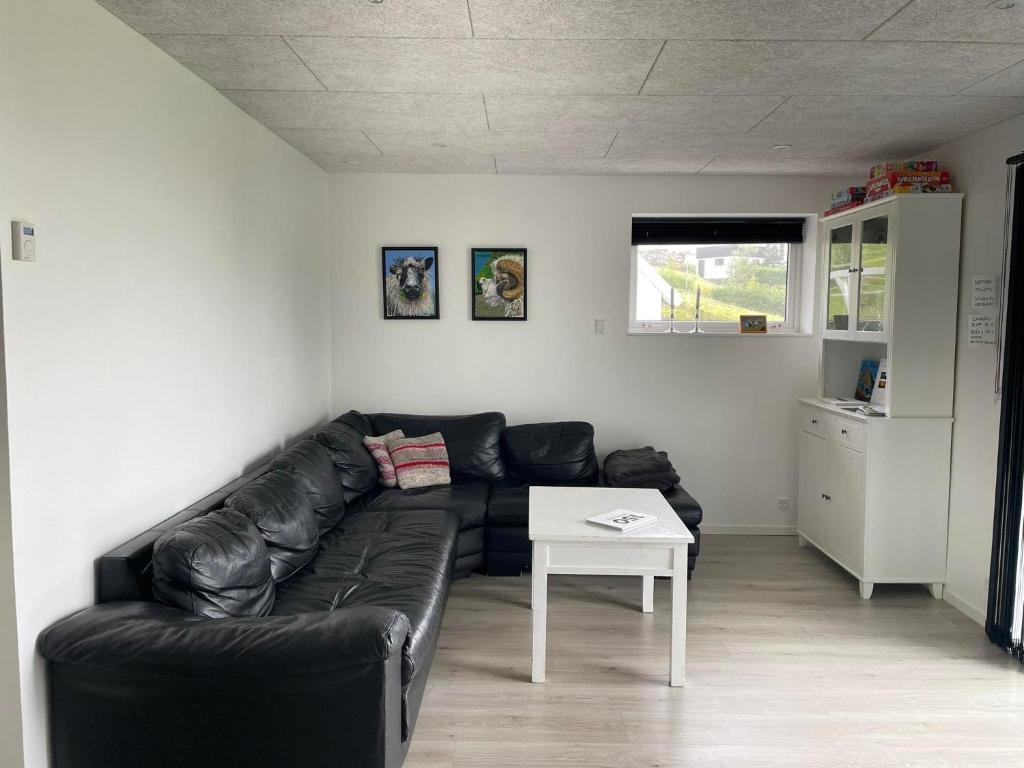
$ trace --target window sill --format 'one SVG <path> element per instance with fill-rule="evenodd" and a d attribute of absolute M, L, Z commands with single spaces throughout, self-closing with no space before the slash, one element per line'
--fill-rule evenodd
<path fill-rule="evenodd" d="M 788 337 L 805 338 L 814 336 L 813 332 L 791 331 L 773 331 L 766 334 L 744 333 L 737 331 L 705 331 L 701 333 L 693 333 L 687 330 L 670 333 L 663 330 L 646 330 L 628 329 L 626 335 L 635 336 L 649 336 L 703 338 L 736 337 L 755 338 Z"/>

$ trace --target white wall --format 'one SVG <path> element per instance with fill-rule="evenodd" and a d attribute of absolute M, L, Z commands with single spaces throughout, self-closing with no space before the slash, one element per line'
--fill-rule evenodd
<path fill-rule="evenodd" d="M 513 424 L 537 420 L 585 419 L 596 424 L 599 452 L 650 444 L 668 451 L 686 486 L 704 505 L 707 531 L 717 527 L 775 532 L 792 530 L 795 523 L 797 433 L 796 397 L 816 395 L 817 341 L 812 337 L 627 337 L 630 225 L 632 213 L 813 213 L 826 206 L 831 191 L 850 180 L 819 178 L 680 177 L 609 177 L 340 175 L 331 176 L 330 192 L 333 305 L 333 410 L 396 410 L 456 413 L 498 408 Z M 386 245 L 439 245 L 441 320 L 435 321 L 382 320 L 380 247 Z M 528 248 L 528 321 L 524 323 L 470 321 L 469 247 L 474 246 L 524 246 Z M 607 336 L 593 335 L 594 318 L 607 319 Z M 777 497 L 794 499 L 792 511 L 777 511 Z"/>
<path fill-rule="evenodd" d="M 329 308 L 327 278 L 326 175 L 132 30 L 89 0 L 0 0 L 0 239 L 7 366 L 12 508 L 26 766 L 45 766 L 42 666 L 33 650 L 40 629 L 93 600 L 93 558 L 223 483 L 294 434 L 327 416 L 329 395 Z M 29 219 L 38 227 L 38 263 L 11 262 L 8 221 L 17 217 Z"/>
<path fill-rule="evenodd" d="M 1001 270 L 1004 226 L 1006 158 L 1024 151 L 1024 115 L 946 145 L 930 155 L 949 168 L 958 190 L 966 193 L 962 237 L 961 275 L 950 503 L 950 518 L 946 597 L 950 602 L 981 621 L 986 611 L 994 502 L 999 416 L 999 405 L 994 401 L 995 348 L 967 347 L 967 318 L 971 311 L 971 280 L 974 275 L 998 275 Z"/>

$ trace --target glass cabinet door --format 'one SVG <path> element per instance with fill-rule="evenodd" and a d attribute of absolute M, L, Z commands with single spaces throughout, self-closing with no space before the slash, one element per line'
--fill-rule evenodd
<path fill-rule="evenodd" d="M 826 329 L 831 330 L 845 331 L 850 329 L 851 289 L 853 274 L 853 224 L 832 229 L 829 233 L 829 266 Z"/>
<path fill-rule="evenodd" d="M 887 268 L 888 246 L 888 216 L 882 216 L 863 221 L 861 227 L 859 271 L 859 292 L 856 318 L 858 332 L 884 332 L 886 317 Z"/>

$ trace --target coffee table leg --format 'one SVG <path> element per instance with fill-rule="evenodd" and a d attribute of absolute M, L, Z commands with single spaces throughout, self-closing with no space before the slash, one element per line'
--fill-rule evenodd
<path fill-rule="evenodd" d="M 541 683 L 545 682 L 546 636 L 547 571 L 548 561 L 548 545 L 543 542 L 533 542 L 532 570 L 532 601 L 533 613 L 532 682 Z"/>
<path fill-rule="evenodd" d="M 687 596 L 687 547 L 674 547 L 673 554 L 672 599 L 670 665 L 670 686 L 681 686 L 685 684 L 686 626 Z"/>
<path fill-rule="evenodd" d="M 644 575 L 642 578 L 642 611 L 645 613 L 652 613 L 654 610 L 654 576 Z"/>

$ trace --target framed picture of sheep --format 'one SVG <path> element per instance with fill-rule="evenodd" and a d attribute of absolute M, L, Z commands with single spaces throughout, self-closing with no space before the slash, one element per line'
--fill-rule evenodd
<path fill-rule="evenodd" d="M 523 248 L 471 248 L 472 299 L 472 320 L 484 320 L 525 321 L 527 317 L 527 250 Z"/>
<path fill-rule="evenodd" d="M 382 247 L 382 277 L 384 312 L 385 319 L 439 319 L 438 249 L 434 247 Z"/>

